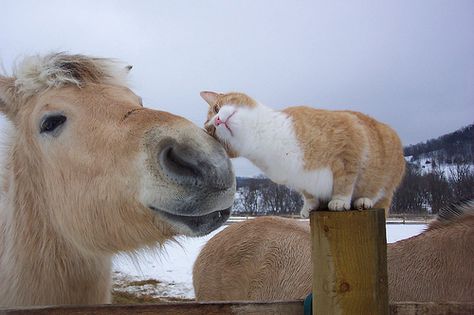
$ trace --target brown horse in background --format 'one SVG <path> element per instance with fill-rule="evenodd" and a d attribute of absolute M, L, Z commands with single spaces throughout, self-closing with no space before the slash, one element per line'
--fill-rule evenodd
<path fill-rule="evenodd" d="M 193 273 L 193 281 L 196 299 L 200 301 L 245 300 L 262 301 L 304 299 L 311 291 L 312 285 L 311 241 L 309 225 L 305 222 L 275 217 L 262 217 L 231 225 L 216 235 L 204 246 L 195 263 Z M 428 225 L 427 230 L 416 236 L 387 245 L 387 253 L 389 297 L 390 301 L 474 302 L 474 269 L 472 265 L 474 258 L 474 199 L 453 205 L 440 211 L 437 219 Z"/>
<path fill-rule="evenodd" d="M 130 67 L 120 67 L 112 60 L 60 53 L 27 58 L 17 67 L 12 76 L 0 76 L 0 111 L 9 119 L 11 126 L 4 152 L 1 175 L 0 218 L 0 306 L 109 303 L 111 294 L 111 256 L 120 251 L 132 251 L 141 247 L 161 244 L 177 235 L 201 236 L 220 226 L 229 216 L 235 190 L 235 176 L 224 149 L 201 129 L 185 119 L 165 112 L 144 108 L 139 97 L 128 88 L 124 79 Z"/>

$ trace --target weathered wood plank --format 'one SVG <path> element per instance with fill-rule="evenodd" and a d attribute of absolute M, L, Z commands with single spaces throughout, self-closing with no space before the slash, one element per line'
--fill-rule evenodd
<path fill-rule="evenodd" d="M 381 208 L 361 211 L 313 211 L 310 216 L 312 239 L 313 280 L 313 314 L 355 314 L 377 314 L 381 315 L 388 314 L 388 297 L 385 218 L 385 211 Z"/>
<path fill-rule="evenodd" d="M 457 303 L 453 302 L 449 303 L 444 303 L 426 302 L 422 303 L 408 302 L 399 302 L 395 303 L 390 303 L 390 315 L 470 315 L 474 314 L 474 303 Z"/>
<path fill-rule="evenodd" d="M 220 315 L 224 314 L 237 315 L 249 314 L 254 315 L 299 315 L 303 314 L 303 303 L 300 299 L 299 301 L 271 302 L 219 302 L 199 303 L 193 302 L 138 305 L 113 305 L 79 306 L 56 306 L 25 308 L 7 309 L 0 309 L 0 315 L 18 315 L 22 314 L 37 315 L 64 315 L 68 314 L 75 315 L 124 315 L 128 314 L 135 315 L 150 315 L 154 314 L 167 315 Z"/>
<path fill-rule="evenodd" d="M 17 315 L 21 314 L 32 315 L 43 315 L 47 314 L 56 315 L 64 315 L 68 314 L 77 315 L 123 315 L 127 314 L 136 315 L 146 315 L 157 314 L 164 315 L 173 314 L 180 315 L 185 314 L 196 315 L 207 314 L 211 315 L 222 314 L 256 315 L 260 314 L 267 315 L 275 315 L 279 314 L 292 315 L 303 315 L 303 301 L 298 301 L 266 302 L 235 302 L 197 303 L 193 302 L 181 303 L 173 303 L 138 305 L 102 305 L 80 306 L 54 306 L 10 309 L 0 309 L 0 315 Z M 474 314 L 474 303 L 436 303 L 428 302 L 424 303 L 404 302 L 390 303 L 390 315 L 469 315 Z"/>

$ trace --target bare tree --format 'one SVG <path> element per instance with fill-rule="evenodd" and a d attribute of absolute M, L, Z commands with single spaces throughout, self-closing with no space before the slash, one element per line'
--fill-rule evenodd
<path fill-rule="evenodd" d="M 468 164 L 456 164 L 456 169 L 450 169 L 450 184 L 452 188 L 453 199 L 458 200 L 474 197 L 474 169 L 472 165 Z"/>
<path fill-rule="evenodd" d="M 261 191 L 255 183 L 246 186 L 239 189 L 240 199 L 242 206 L 243 211 L 248 214 L 252 215 L 256 215 L 263 210 L 261 204 L 262 206 L 261 197 Z"/>
<path fill-rule="evenodd" d="M 438 213 L 439 210 L 450 203 L 452 200 L 452 191 L 450 186 L 443 171 L 439 168 L 434 168 L 431 173 L 424 176 L 428 192 L 428 203 L 430 204 L 432 213 Z"/>
<path fill-rule="evenodd" d="M 391 211 L 393 213 L 411 213 L 426 212 L 427 200 L 427 193 L 420 170 L 416 165 L 407 162 L 405 176 L 395 194 L 392 202 Z"/>
<path fill-rule="evenodd" d="M 267 210 L 273 213 L 280 214 L 295 214 L 300 212 L 302 205 L 302 199 L 300 195 L 296 192 L 283 185 L 277 184 L 268 180 L 262 188 L 262 192 L 263 200 L 264 205 Z"/>

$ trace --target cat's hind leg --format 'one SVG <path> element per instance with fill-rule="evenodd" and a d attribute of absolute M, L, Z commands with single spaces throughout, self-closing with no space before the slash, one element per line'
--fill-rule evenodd
<path fill-rule="evenodd" d="M 391 204 L 393 196 L 393 193 L 390 193 L 383 197 L 375 203 L 374 207 L 376 208 L 380 208 L 385 209 L 386 218 L 387 217 L 388 217 Z"/>
<path fill-rule="evenodd" d="M 302 209 L 299 215 L 303 218 L 308 218 L 311 211 L 316 210 L 319 208 L 319 204 L 320 204 L 319 200 L 313 196 L 305 192 L 303 194 L 304 204 Z"/>
<path fill-rule="evenodd" d="M 334 179 L 333 186 L 333 191 L 331 199 L 328 205 L 329 210 L 334 211 L 341 211 L 350 210 L 351 206 L 351 202 L 355 184 L 357 177 L 359 166 L 357 162 L 346 159 L 337 162 L 333 164 L 333 175 Z"/>
<path fill-rule="evenodd" d="M 369 209 L 373 208 L 374 203 L 373 202 L 370 198 L 362 197 L 364 198 L 359 198 L 354 201 L 354 208 L 358 210 L 362 210 Z"/>
<path fill-rule="evenodd" d="M 354 198 L 353 207 L 358 210 L 363 210 L 382 207 L 387 210 L 387 199 L 388 201 L 388 205 L 389 207 L 392 194 L 386 194 L 386 189 L 375 186 L 370 187 L 369 185 L 364 185 L 361 190 L 360 183 L 358 183 L 354 193 Z"/>

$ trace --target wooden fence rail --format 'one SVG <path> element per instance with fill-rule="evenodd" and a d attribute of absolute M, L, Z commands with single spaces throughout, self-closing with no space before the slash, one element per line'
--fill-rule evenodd
<path fill-rule="evenodd" d="M 7 309 L 0 308 L 0 315 L 95 315 L 150 315 L 154 314 L 165 315 L 218 315 L 238 315 L 303 315 L 303 301 L 265 302 L 258 303 L 252 302 L 232 302 L 198 303 L 192 302 L 137 305 L 103 305 L 81 306 L 53 306 Z M 389 315 L 470 315 L 474 314 L 474 303 L 417 303 L 404 302 L 400 303 L 389 304 Z"/>
<path fill-rule="evenodd" d="M 174 303 L 130 305 L 108 305 L 86 306 L 58 306 L 27 308 L 11 309 L 0 309 L 0 315 L 21 315 L 25 314 L 32 315 L 127 315 L 150 315 L 154 314 L 165 315 L 222 315 L 226 314 L 233 315 L 242 315 L 247 314 L 260 315 L 282 315 L 303 314 L 303 301 L 286 301 L 284 302 L 264 302 L 260 303 L 238 302 L 232 302 L 200 303 L 190 302 Z"/>

